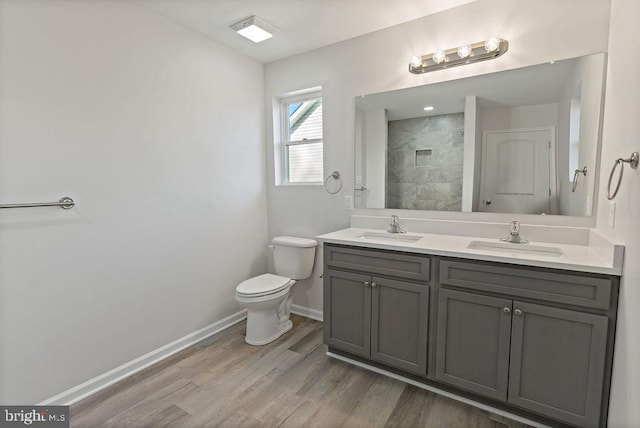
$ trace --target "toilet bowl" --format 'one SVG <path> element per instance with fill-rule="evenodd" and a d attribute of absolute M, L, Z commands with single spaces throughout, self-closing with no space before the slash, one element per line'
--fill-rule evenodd
<path fill-rule="evenodd" d="M 277 339 L 293 327 L 290 317 L 290 309 L 293 297 L 291 290 L 297 279 L 307 278 L 311 275 L 317 244 L 315 240 L 293 237 L 277 237 L 273 239 L 274 263 L 277 275 L 267 273 L 249 279 L 239 284 L 236 288 L 235 298 L 238 303 L 248 310 L 245 340 L 249 345 L 264 345 Z"/>
<path fill-rule="evenodd" d="M 292 328 L 292 323 L 289 318 L 292 295 L 290 291 L 295 281 L 288 278 L 270 274 L 264 274 L 250 279 L 238 285 L 236 289 L 236 301 L 248 310 L 247 319 L 247 326 L 245 340 L 249 345 L 263 345 L 274 341 Z"/>

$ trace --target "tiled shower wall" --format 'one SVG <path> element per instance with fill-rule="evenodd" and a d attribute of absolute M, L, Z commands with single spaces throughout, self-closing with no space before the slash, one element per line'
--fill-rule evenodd
<path fill-rule="evenodd" d="M 462 181 L 463 173 L 464 113 L 451 114 L 392 121 L 388 121 L 387 163 L 386 208 L 455 211 L 461 211 Z"/>

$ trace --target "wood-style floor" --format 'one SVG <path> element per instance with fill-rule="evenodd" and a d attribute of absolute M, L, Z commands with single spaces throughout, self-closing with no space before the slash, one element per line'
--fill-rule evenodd
<path fill-rule="evenodd" d="M 71 427 L 334 427 L 505 427 L 484 411 L 328 357 L 326 346 L 322 344 L 322 323 L 293 315 L 294 329 L 269 345 L 257 347 L 244 343 L 244 322 L 193 346 L 72 406 Z"/>

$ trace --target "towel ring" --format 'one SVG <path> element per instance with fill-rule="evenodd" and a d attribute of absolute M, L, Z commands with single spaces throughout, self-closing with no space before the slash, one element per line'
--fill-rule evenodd
<path fill-rule="evenodd" d="M 326 191 L 330 194 L 337 194 L 342 188 L 343 184 L 340 173 L 338 171 L 334 171 L 333 173 L 328 176 L 325 180 L 324 185 Z M 332 178 L 337 181 L 339 182 L 338 187 L 335 191 L 331 191 L 328 187 L 328 183 L 330 178 Z"/>
<path fill-rule="evenodd" d="M 640 152 L 633 152 L 630 158 L 627 159 L 619 158 L 615 161 L 609 177 L 608 185 L 607 190 L 607 199 L 611 200 L 615 198 L 619 190 L 622 181 L 624 169 L 624 163 L 629 163 L 632 169 L 637 169 L 640 159 Z M 611 195 L 611 186 L 614 174 L 619 164 L 620 166 L 620 171 L 615 189 Z"/>
<path fill-rule="evenodd" d="M 579 175 L 581 172 L 586 178 L 587 174 L 587 166 L 583 166 L 585 167 L 582 169 L 576 169 L 574 174 L 572 188 L 571 192 L 575 192 L 578 183 Z"/>

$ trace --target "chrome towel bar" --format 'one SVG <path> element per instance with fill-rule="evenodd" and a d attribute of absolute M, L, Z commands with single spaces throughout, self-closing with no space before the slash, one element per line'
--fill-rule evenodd
<path fill-rule="evenodd" d="M 56 206 L 60 207 L 64 209 L 70 209 L 74 207 L 75 203 L 72 198 L 68 197 L 63 197 L 57 202 L 34 203 L 12 204 L 8 204 L 0 205 L 0 209 L 11 208 L 20 208 L 41 207 Z"/>

